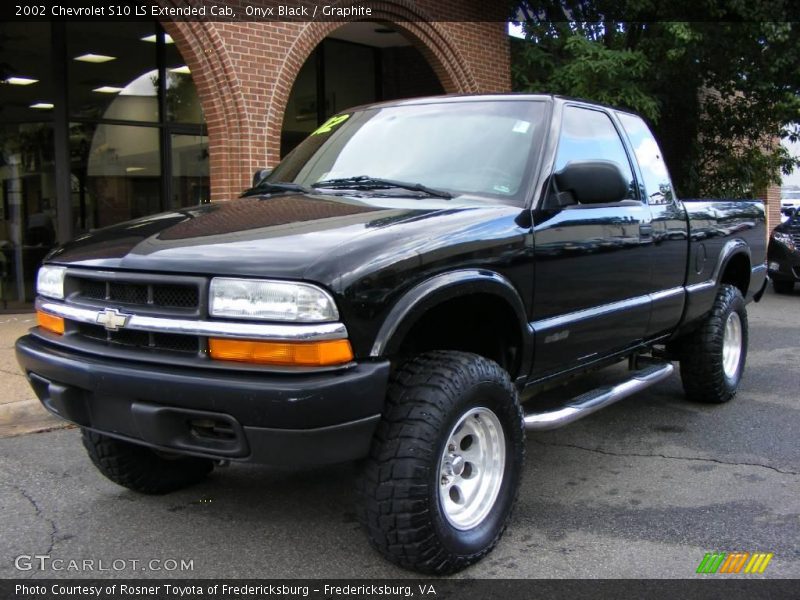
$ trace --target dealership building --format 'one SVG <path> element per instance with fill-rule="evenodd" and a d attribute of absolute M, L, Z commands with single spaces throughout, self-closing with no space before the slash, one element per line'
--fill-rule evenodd
<path fill-rule="evenodd" d="M 510 87 L 509 42 L 504 22 L 478 22 L 485 17 L 481 0 L 376 1 L 368 21 L 341 22 L 147 21 L 125 22 L 3 22 L 0 27 L 0 170 L 3 197 L 0 206 L 0 309 L 12 310 L 31 305 L 35 272 L 44 255 L 58 242 L 121 221 L 167 210 L 236 197 L 249 183 L 255 169 L 272 165 L 334 112 L 363 103 L 432 94 L 507 91 Z M 443 11 L 460 21 L 430 21 Z"/>
<path fill-rule="evenodd" d="M 487 3 L 482 0 L 385 0 L 373 3 L 369 19 L 349 22 L 203 21 L 160 20 L 127 22 L 77 21 L 0 22 L 0 310 L 17 310 L 31 305 L 36 268 L 55 244 L 103 226 L 162 211 L 233 198 L 249 185 L 255 169 L 275 165 L 281 157 L 332 114 L 356 104 L 441 93 L 505 92 L 511 87 L 509 39 L 503 20 L 486 21 Z M 232 2 L 226 5 L 255 6 L 257 2 Z"/>

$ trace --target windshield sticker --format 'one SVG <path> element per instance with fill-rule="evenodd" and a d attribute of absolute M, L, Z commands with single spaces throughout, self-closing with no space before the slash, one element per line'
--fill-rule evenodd
<path fill-rule="evenodd" d="M 517 120 L 515 124 L 512 129 L 513 132 L 523 134 L 527 133 L 530 127 L 531 123 L 528 121 L 521 120 Z"/>
<path fill-rule="evenodd" d="M 345 114 L 336 116 L 330 118 L 317 129 L 313 131 L 311 135 L 318 135 L 328 133 L 330 132 L 337 126 L 348 119 L 350 115 L 348 114 Z"/>

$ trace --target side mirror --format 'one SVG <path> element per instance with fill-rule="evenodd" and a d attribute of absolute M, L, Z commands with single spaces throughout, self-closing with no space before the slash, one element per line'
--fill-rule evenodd
<path fill-rule="evenodd" d="M 271 168 L 262 168 L 264 169 L 259 169 L 254 172 L 252 183 L 252 187 L 256 187 L 265 179 L 270 175 L 273 169 Z"/>
<path fill-rule="evenodd" d="M 628 194 L 630 183 L 625 178 L 618 165 L 614 161 L 600 160 L 593 160 L 589 161 L 571 161 L 560 171 L 554 173 L 555 181 L 560 193 L 569 192 L 578 203 L 585 204 L 591 204 L 612 203 L 622 201 Z"/>

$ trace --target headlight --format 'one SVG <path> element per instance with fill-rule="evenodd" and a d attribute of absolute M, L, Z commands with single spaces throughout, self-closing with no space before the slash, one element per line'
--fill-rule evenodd
<path fill-rule="evenodd" d="M 58 266 L 43 266 L 38 270 L 36 289 L 37 293 L 43 296 L 56 299 L 64 299 L 64 283 L 66 268 Z"/>
<path fill-rule="evenodd" d="M 338 320 L 338 312 L 331 296 L 323 290 L 311 284 L 264 280 L 253 280 L 233 278 L 213 278 L 210 287 L 210 315 L 219 317 L 304 322 L 321 322 Z"/>
<path fill-rule="evenodd" d="M 792 238 L 789 234 L 781 232 L 773 232 L 773 239 L 777 242 L 790 247 L 794 247 L 794 243 Z"/>

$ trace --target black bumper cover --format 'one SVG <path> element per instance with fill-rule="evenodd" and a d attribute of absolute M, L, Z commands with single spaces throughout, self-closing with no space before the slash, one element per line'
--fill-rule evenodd
<path fill-rule="evenodd" d="M 155 448 L 220 459 L 229 459 L 281 466 L 306 466 L 328 464 L 366 457 L 383 406 L 389 371 L 389 362 L 364 362 L 346 370 L 321 373 L 285 374 L 193 369 L 109 359 L 71 352 L 52 346 L 32 335 L 26 335 L 16 342 L 17 357 L 39 399 L 49 411 L 82 427 Z"/>

